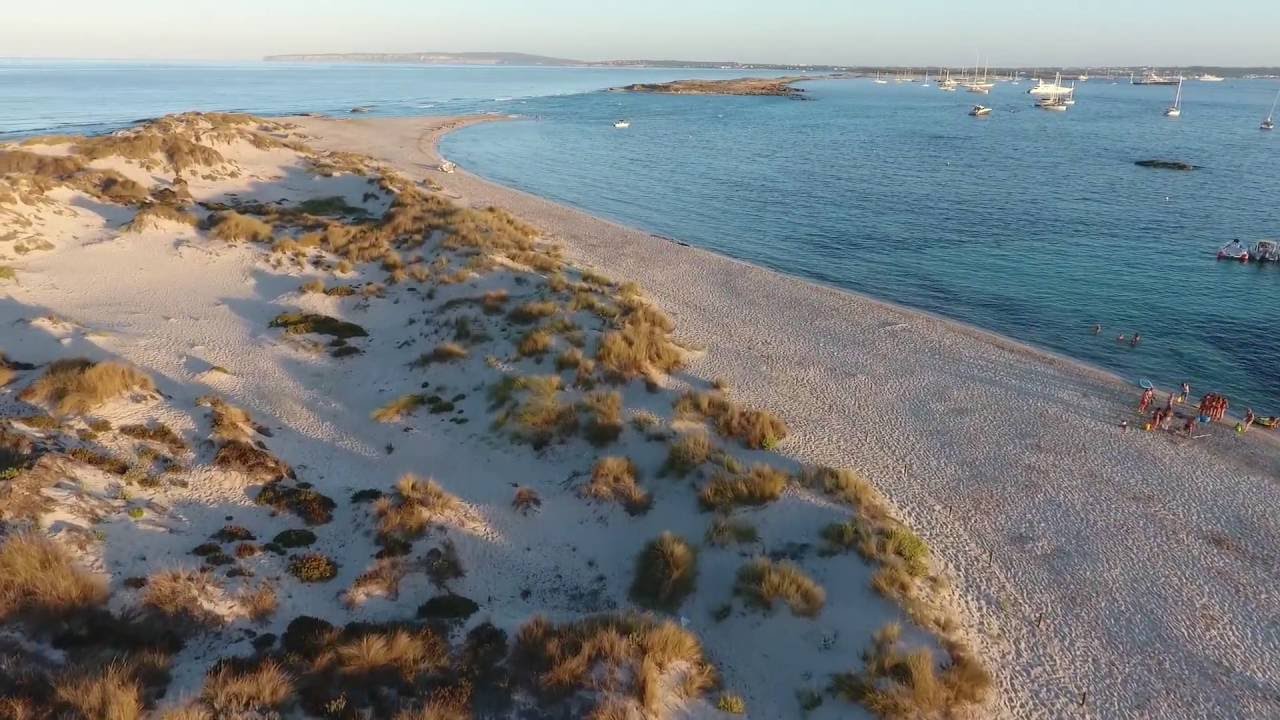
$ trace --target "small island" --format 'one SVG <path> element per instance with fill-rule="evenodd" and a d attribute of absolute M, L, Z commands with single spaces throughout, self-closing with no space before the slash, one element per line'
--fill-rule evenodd
<path fill-rule="evenodd" d="M 723 80 L 681 80 L 664 83 L 640 83 L 610 89 L 616 92 L 655 93 L 668 94 L 764 96 L 778 96 L 803 99 L 804 89 L 794 87 L 794 83 L 815 79 L 814 77 L 796 76 L 775 78 L 742 78 Z"/>

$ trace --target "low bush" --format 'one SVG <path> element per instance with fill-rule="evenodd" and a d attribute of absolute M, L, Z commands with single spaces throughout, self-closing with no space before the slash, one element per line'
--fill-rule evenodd
<path fill-rule="evenodd" d="M 270 506 L 280 511 L 291 512 L 309 525 L 326 524 L 331 521 L 336 504 L 332 499 L 311 488 L 292 487 L 278 481 L 266 484 L 260 491 L 256 499 L 257 504 Z"/>
<path fill-rule="evenodd" d="M 687 596 L 694 591 L 697 573 L 697 552 L 687 541 L 669 532 L 665 532 L 656 539 L 647 543 L 636 560 L 635 574 L 630 593 L 633 600 L 644 607 L 675 612 Z"/>
<path fill-rule="evenodd" d="M 179 628 L 192 629 L 208 629 L 221 625 L 221 617 L 205 604 L 216 588 L 202 573 L 180 569 L 157 572 L 148 577 L 141 604 L 147 612 L 164 622 Z"/>
<path fill-rule="evenodd" d="M 338 570 L 337 564 L 331 559 L 324 555 L 317 553 L 309 553 L 293 557 L 289 564 L 289 572 L 304 583 L 316 583 L 330 581 L 336 577 Z"/>
<path fill-rule="evenodd" d="M 541 448 L 557 437 L 566 437 L 576 431 L 578 424 L 577 412 L 573 406 L 565 403 L 561 397 L 561 381 L 558 375 L 506 378 L 490 390 L 496 406 L 504 408 L 495 421 L 495 426 L 510 428 L 517 438 L 531 443 L 536 448 Z"/>
<path fill-rule="evenodd" d="M 368 336 L 367 331 L 359 325 L 321 314 L 309 313 L 284 313 L 279 315 L 270 322 L 269 327 L 284 329 L 286 333 L 294 335 L 305 334 L 318 334 L 344 339 Z"/>
<path fill-rule="evenodd" d="M 156 423 L 151 425 L 134 424 L 121 426 L 118 431 L 127 436 L 140 440 L 162 444 L 175 452 L 181 452 L 187 448 L 186 442 L 173 430 L 163 423 Z"/>
<path fill-rule="evenodd" d="M 810 578 L 797 566 L 789 562 L 776 563 L 766 558 L 760 558 L 740 567 L 733 591 L 752 605 L 771 611 L 775 602 L 781 601 L 787 604 L 794 615 L 813 618 L 819 615 L 825 604 L 825 592 L 822 587 Z"/>
<path fill-rule="evenodd" d="M 215 454 L 213 464 L 220 469 L 242 473 L 256 480 L 272 482 L 291 477 L 295 474 L 290 466 L 269 451 L 248 442 L 236 440 L 223 443 Z"/>

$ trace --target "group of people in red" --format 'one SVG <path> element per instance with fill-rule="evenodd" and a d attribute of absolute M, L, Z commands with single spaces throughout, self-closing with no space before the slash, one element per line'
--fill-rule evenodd
<path fill-rule="evenodd" d="M 1229 408 L 1229 402 L 1226 397 L 1213 393 L 1209 393 L 1202 397 L 1199 407 L 1199 411 L 1200 415 L 1208 418 L 1212 421 L 1221 421 Z"/>
<path fill-rule="evenodd" d="M 1229 409 L 1229 402 L 1226 397 L 1216 393 L 1209 393 L 1202 396 L 1195 412 L 1188 417 L 1182 428 L 1183 432 L 1190 437 L 1198 427 L 1199 422 L 1221 422 Z M 1180 394 L 1170 393 L 1165 404 L 1155 409 L 1150 421 L 1145 424 L 1144 430 L 1168 430 L 1176 416 L 1174 406 L 1186 403 L 1190 392 L 1190 385 L 1183 382 Z M 1242 421 L 1237 423 L 1236 430 L 1240 433 L 1246 432 L 1256 424 L 1265 428 L 1280 428 L 1280 417 L 1260 418 L 1249 408 Z M 1147 387 L 1142 394 L 1138 407 L 1139 414 L 1145 416 L 1155 400 L 1155 388 Z M 1128 425 L 1127 421 L 1121 424 L 1127 429 Z"/>

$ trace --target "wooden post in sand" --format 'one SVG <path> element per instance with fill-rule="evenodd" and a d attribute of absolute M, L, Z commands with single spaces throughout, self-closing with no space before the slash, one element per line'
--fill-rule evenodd
<path fill-rule="evenodd" d="M 1081 692 L 1082 693 L 1079 705 L 1080 707 L 1084 707 L 1087 701 L 1087 690 Z"/>

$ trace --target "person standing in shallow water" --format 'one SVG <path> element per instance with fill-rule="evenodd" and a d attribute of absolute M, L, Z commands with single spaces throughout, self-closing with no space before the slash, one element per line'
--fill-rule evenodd
<path fill-rule="evenodd" d="M 1095 336 L 1098 335 L 1102 332 L 1102 328 L 1101 324 L 1095 324 L 1093 327 L 1092 332 Z"/>
<path fill-rule="evenodd" d="M 1141 341 L 1141 334 L 1135 333 L 1132 337 L 1130 344 L 1132 348 L 1136 348 Z"/>

